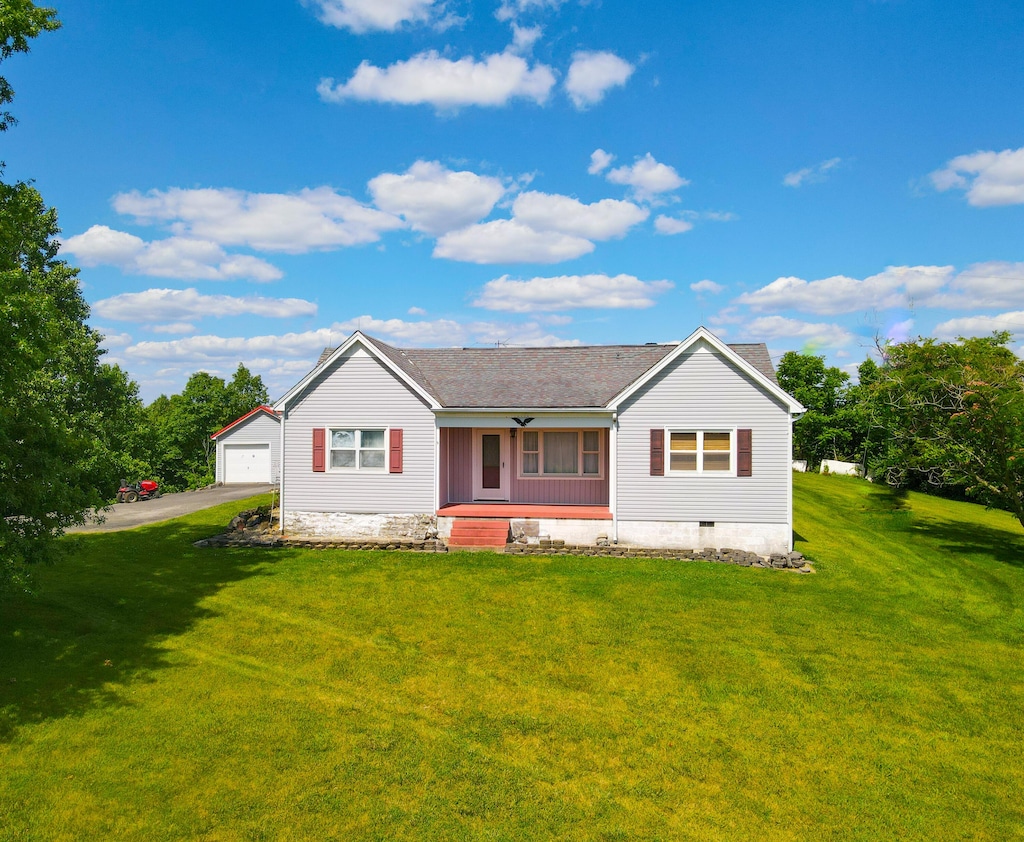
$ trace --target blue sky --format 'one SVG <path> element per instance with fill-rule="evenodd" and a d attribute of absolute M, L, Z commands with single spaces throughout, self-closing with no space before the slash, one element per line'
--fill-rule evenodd
<path fill-rule="evenodd" d="M 4 64 L 20 125 L 0 137 L 7 178 L 32 179 L 61 216 L 64 256 L 76 266 L 109 354 L 139 382 L 145 399 L 178 390 L 196 369 L 228 376 L 242 360 L 279 396 L 309 368 L 321 350 L 359 327 L 396 345 L 592 344 L 678 341 L 702 323 L 728 341 L 766 341 L 775 359 L 788 349 L 809 349 L 852 371 L 881 337 L 983 335 L 1002 327 L 1024 342 L 1024 9 L 1020 2 L 627 2 L 623 0 L 300 0 L 152 3 L 63 1 L 56 5 L 65 27 Z"/>

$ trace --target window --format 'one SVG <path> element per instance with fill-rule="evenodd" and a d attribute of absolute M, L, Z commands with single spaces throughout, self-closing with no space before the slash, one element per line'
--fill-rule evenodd
<path fill-rule="evenodd" d="M 674 431 L 670 433 L 669 450 L 669 472 L 683 473 L 732 475 L 734 459 L 733 454 L 732 432 L 714 431 Z"/>
<path fill-rule="evenodd" d="M 331 429 L 330 434 L 330 465 L 331 469 L 386 470 L 385 450 L 385 430 L 381 429 L 370 430 L 352 429 Z"/>
<path fill-rule="evenodd" d="M 578 477 L 601 478 L 601 430 L 553 430 L 549 431 L 523 430 L 520 439 L 520 477 Z"/>

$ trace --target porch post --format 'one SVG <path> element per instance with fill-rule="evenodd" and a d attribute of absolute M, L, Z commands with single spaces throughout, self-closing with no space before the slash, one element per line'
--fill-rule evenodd
<path fill-rule="evenodd" d="M 434 468 L 433 472 L 434 492 L 434 508 L 435 516 L 441 506 L 440 471 L 440 429 L 437 417 L 435 414 L 434 453 Z"/>
<path fill-rule="evenodd" d="M 609 501 L 612 515 L 613 527 L 612 540 L 614 544 L 618 543 L 617 491 L 617 434 L 618 422 L 617 413 L 613 413 L 609 433 Z"/>

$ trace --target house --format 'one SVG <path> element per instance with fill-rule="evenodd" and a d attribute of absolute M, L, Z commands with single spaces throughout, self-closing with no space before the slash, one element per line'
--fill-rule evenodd
<path fill-rule="evenodd" d="M 280 472 L 281 432 L 279 418 L 274 409 L 265 405 L 261 405 L 212 434 L 211 438 L 216 444 L 215 481 L 223 484 L 242 483 L 278 483 Z"/>
<path fill-rule="evenodd" d="M 792 421 L 804 408 L 778 385 L 764 344 L 727 345 L 702 326 L 681 343 L 591 347 L 398 349 L 357 331 L 338 347 L 325 350 L 317 365 L 277 402 L 283 458 L 280 482 L 282 528 L 285 533 L 349 538 L 420 539 L 434 531 L 454 544 L 503 543 L 506 532 L 528 540 L 545 536 L 574 543 L 608 542 L 652 547 L 737 548 L 765 554 L 792 550 Z M 491 539 L 471 537 L 490 522 L 498 527 Z"/>

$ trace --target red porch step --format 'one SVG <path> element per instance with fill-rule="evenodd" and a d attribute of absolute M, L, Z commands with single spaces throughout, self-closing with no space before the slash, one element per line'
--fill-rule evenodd
<path fill-rule="evenodd" d="M 449 548 L 457 549 L 462 548 L 501 548 L 507 544 L 510 531 L 510 521 L 506 519 L 478 519 L 456 518 L 453 523 L 448 543 Z"/>

